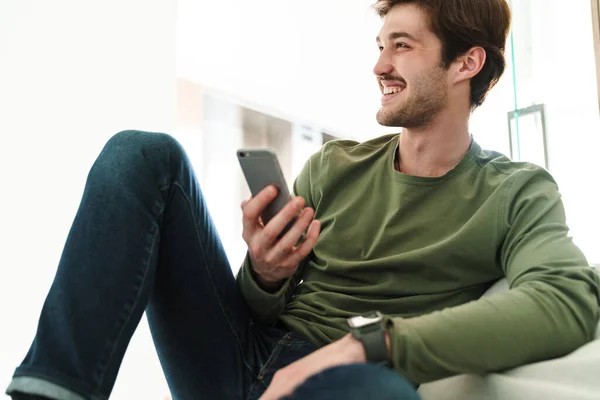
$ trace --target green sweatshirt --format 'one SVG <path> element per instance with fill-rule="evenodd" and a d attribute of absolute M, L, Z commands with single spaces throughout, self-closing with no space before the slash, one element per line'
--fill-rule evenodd
<path fill-rule="evenodd" d="M 336 340 L 348 333 L 345 318 L 378 309 L 385 315 L 391 337 L 394 369 L 415 383 L 422 383 L 462 373 L 484 374 L 566 354 L 592 339 L 599 314 L 599 279 L 569 236 L 562 202 L 556 184 L 548 172 L 532 164 L 513 162 L 499 153 L 482 150 L 474 141 L 468 152 L 454 169 L 439 178 L 414 177 L 398 172 L 392 167 L 400 136 L 388 135 L 367 142 L 339 141 L 329 142 L 309 159 L 294 184 L 294 192 L 314 208 L 322 227 L 317 244 L 292 277 L 275 294 L 262 290 L 253 279 L 248 256 L 238 275 L 239 286 L 254 317 L 262 323 L 272 323 L 278 319 L 288 328 L 303 335 L 319 347 Z M 511 291 L 479 299 L 494 282 L 507 277 Z"/>

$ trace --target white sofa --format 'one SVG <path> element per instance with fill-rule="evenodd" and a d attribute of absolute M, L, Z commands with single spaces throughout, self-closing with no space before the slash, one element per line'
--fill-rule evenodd
<path fill-rule="evenodd" d="M 568 355 L 561 358 L 530 364 L 502 373 L 493 373 L 485 376 L 471 375 L 461 375 L 424 384 L 418 390 L 424 400 L 529 400 L 533 399 L 556 400 L 600 400 L 600 320 L 596 332 L 595 340 L 585 345 Z M 508 283 L 504 278 L 491 287 L 483 296 L 488 296 L 508 290 Z"/>

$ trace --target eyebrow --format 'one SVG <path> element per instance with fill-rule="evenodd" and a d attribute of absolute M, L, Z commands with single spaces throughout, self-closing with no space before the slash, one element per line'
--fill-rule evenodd
<path fill-rule="evenodd" d="M 392 41 L 401 38 L 406 38 L 416 42 L 419 42 L 414 36 L 408 33 L 403 31 L 398 31 L 400 32 L 391 32 L 388 36 L 388 41 Z M 376 40 L 377 43 L 381 43 L 381 40 L 379 36 L 378 37 L 377 35 Z"/>

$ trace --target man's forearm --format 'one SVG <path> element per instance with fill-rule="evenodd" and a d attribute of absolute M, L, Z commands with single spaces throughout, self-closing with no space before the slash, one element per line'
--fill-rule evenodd
<path fill-rule="evenodd" d="M 531 282 L 527 285 L 509 292 L 482 299 L 457 307 L 410 319 L 392 318 L 388 320 L 394 366 L 402 374 L 415 383 L 422 383 L 462 373 L 484 373 L 501 370 L 536 361 L 561 356 L 590 340 L 598 314 L 597 304 L 583 282 L 579 288 L 583 293 L 587 292 L 589 297 L 576 300 L 565 301 L 565 294 L 543 282 Z M 567 305 L 576 304 L 577 308 Z"/>
<path fill-rule="evenodd" d="M 274 293 L 278 291 L 282 287 L 286 281 L 285 279 L 275 282 L 270 282 L 264 279 L 258 274 L 254 270 L 251 266 L 250 268 L 251 274 L 254 279 L 260 288 L 269 293 Z"/>
<path fill-rule="evenodd" d="M 274 321 L 283 309 L 289 294 L 293 288 L 290 285 L 290 280 L 283 281 L 279 287 L 271 289 L 263 288 L 253 275 L 248 256 L 238 273 L 237 280 L 241 293 L 253 316 L 258 322 L 269 323 Z"/>

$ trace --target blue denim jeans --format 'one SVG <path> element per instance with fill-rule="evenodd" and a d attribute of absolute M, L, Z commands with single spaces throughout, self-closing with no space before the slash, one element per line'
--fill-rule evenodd
<path fill-rule="evenodd" d="M 146 312 L 160 361 L 174 399 L 256 399 L 264 392 L 276 370 L 314 351 L 315 347 L 305 339 L 281 326 L 259 326 L 252 320 L 241 295 L 189 161 L 181 146 L 169 135 L 136 131 L 124 131 L 110 139 L 90 170 L 80 206 L 67 239 L 54 281 L 45 301 L 34 340 L 22 364 L 17 369 L 6 393 L 18 400 L 22 393 L 40 395 L 57 400 L 107 399 L 111 393 L 125 350 L 142 316 Z M 389 369 L 375 365 L 361 364 L 329 369 L 308 379 L 287 399 L 418 399 L 418 395 L 407 381 Z"/>

